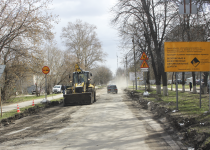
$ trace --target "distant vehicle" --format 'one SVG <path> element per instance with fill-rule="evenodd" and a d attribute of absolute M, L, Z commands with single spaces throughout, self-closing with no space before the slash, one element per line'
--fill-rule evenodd
<path fill-rule="evenodd" d="M 200 80 L 196 80 L 196 85 L 200 85 Z M 204 79 L 201 79 L 201 85 L 204 81 Z"/>
<path fill-rule="evenodd" d="M 168 80 L 168 84 L 172 84 L 172 80 Z"/>
<path fill-rule="evenodd" d="M 62 92 L 61 87 L 63 85 L 55 85 L 53 88 L 52 92 L 55 93 L 61 93 Z"/>
<path fill-rule="evenodd" d="M 182 80 L 181 79 L 177 79 L 178 84 L 182 84 Z M 173 83 L 176 84 L 176 80 L 174 80 Z"/>
<path fill-rule="evenodd" d="M 150 84 L 155 85 L 155 80 L 149 80 Z"/>
<path fill-rule="evenodd" d="M 107 93 L 116 93 L 117 95 L 118 91 L 117 86 L 115 85 L 108 85 L 107 88 Z"/>
<path fill-rule="evenodd" d="M 32 92 L 32 96 L 34 94 L 36 94 L 36 90 L 33 90 Z M 37 89 L 37 94 L 41 94 L 40 93 Z"/>
<path fill-rule="evenodd" d="M 192 79 L 194 78 L 191 77 L 186 79 L 186 84 L 189 85 L 190 81 L 192 83 L 193 82 Z"/>

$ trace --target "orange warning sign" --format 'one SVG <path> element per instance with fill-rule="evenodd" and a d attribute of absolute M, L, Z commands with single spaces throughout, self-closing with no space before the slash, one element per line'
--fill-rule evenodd
<path fill-rule="evenodd" d="M 165 42 L 164 45 L 165 65 L 165 72 L 205 72 L 210 71 L 210 42 Z"/>
<path fill-rule="evenodd" d="M 144 60 L 140 67 L 141 68 L 149 68 L 149 67 L 145 60 Z"/>
<path fill-rule="evenodd" d="M 148 58 L 145 52 L 144 51 L 140 59 L 141 60 L 148 60 Z"/>

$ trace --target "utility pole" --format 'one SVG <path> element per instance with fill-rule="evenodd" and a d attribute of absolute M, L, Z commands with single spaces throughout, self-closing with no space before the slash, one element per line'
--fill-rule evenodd
<path fill-rule="evenodd" d="M 125 75 L 126 79 L 126 89 L 128 85 L 127 76 L 127 54 L 125 60 L 126 58 L 126 71 Z"/>
<path fill-rule="evenodd" d="M 134 42 L 134 38 L 133 36 L 132 43 L 133 41 L 133 46 L 134 58 L 134 62 L 135 76 L 135 82 L 136 88 L 135 88 L 137 91 L 137 84 L 136 71 L 136 67 L 135 54 L 135 47 Z"/>
<path fill-rule="evenodd" d="M 116 53 L 117 59 L 117 70 L 118 68 L 118 55 Z"/>
<path fill-rule="evenodd" d="M 210 78 L 210 70 L 209 73 L 209 78 L 207 80 L 207 90 L 209 86 L 209 113 L 210 111 L 210 86 L 208 81 Z M 207 40 L 207 42 L 210 42 L 210 37 L 208 37 Z M 209 65 L 209 67 L 210 67 L 210 66 Z M 201 80 L 200 81 L 201 83 Z"/>

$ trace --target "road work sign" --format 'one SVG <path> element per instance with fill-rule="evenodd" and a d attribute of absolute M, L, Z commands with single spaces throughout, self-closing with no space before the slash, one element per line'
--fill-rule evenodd
<path fill-rule="evenodd" d="M 148 58 L 145 52 L 144 51 L 140 59 L 141 60 L 148 60 Z"/>
<path fill-rule="evenodd" d="M 165 72 L 205 72 L 210 71 L 210 42 L 165 42 L 164 44 Z"/>
<path fill-rule="evenodd" d="M 141 68 L 149 68 L 149 67 L 145 60 L 144 60 L 140 67 Z"/>

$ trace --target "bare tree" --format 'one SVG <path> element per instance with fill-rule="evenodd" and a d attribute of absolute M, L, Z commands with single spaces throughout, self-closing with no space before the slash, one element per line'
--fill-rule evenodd
<path fill-rule="evenodd" d="M 119 0 L 115 7 L 113 9 L 115 16 L 112 22 L 114 25 L 118 25 L 118 29 L 121 33 L 126 34 L 130 39 L 133 37 L 138 40 L 134 43 L 140 47 L 140 46 L 138 41 L 145 42 L 147 46 L 146 50 L 151 59 L 153 71 L 155 75 L 156 81 L 156 89 L 158 94 L 162 93 L 161 92 L 160 83 L 161 85 L 161 77 L 163 82 L 163 94 L 167 96 L 167 76 L 165 71 L 164 73 L 164 54 L 163 56 L 164 49 L 163 47 L 166 36 L 173 28 L 179 24 L 179 18 L 178 7 L 181 1 L 176 0 L 172 1 L 152 0 L 125 0 L 121 1 Z M 199 4 L 199 10 L 203 9 L 202 12 L 206 9 Z M 204 16 L 202 20 L 207 19 L 206 12 Z M 186 33 L 189 38 L 190 32 Z M 132 31 L 127 27 L 132 27 Z M 191 21 L 187 21 L 192 23 L 196 21 Z M 201 1 L 197 3 L 202 3 Z M 189 27 L 189 22 L 188 25 Z"/>
<path fill-rule="evenodd" d="M 24 42 L 29 42 L 34 43 L 41 42 L 44 38 L 46 39 L 50 39 L 53 37 L 53 33 L 49 30 L 52 28 L 51 22 L 54 18 L 55 17 L 49 14 L 44 14 L 44 12 L 48 6 L 49 2 L 48 0 L 21 0 L 17 1 L 13 0 L 2 0 L 0 3 L 0 16 L 1 20 L 0 25 L 0 52 L 13 41 L 15 40 L 21 42 L 26 41 Z"/>
<path fill-rule="evenodd" d="M 51 40 L 53 38 L 53 34 L 50 29 L 52 28 L 51 22 L 56 18 L 50 14 L 44 13 L 47 9 L 49 2 L 48 0 L 21 0 L 17 1 L 13 0 L 2 0 L 0 3 L 0 19 L 1 17 L 0 26 L 0 58 L 1 64 L 6 65 L 5 72 L 3 78 L 4 82 L 2 91 L 3 101 L 7 100 L 12 94 L 11 92 L 16 86 L 19 81 L 19 83 L 30 74 L 32 75 L 37 72 L 37 68 L 41 67 L 43 60 L 41 48 L 40 48 L 43 41 L 47 40 Z"/>
<path fill-rule="evenodd" d="M 103 62 L 106 55 L 102 50 L 101 43 L 99 40 L 95 31 L 96 30 L 96 26 L 88 24 L 89 23 L 84 23 L 80 20 L 77 20 L 75 23 L 69 22 L 67 26 L 68 27 L 63 27 L 61 37 L 64 41 L 63 41 L 70 53 L 71 52 L 76 56 L 77 62 L 79 62 L 81 66 L 83 66 L 85 70 L 94 66 L 96 62 Z"/>
<path fill-rule="evenodd" d="M 50 72 L 48 76 L 48 95 L 51 91 L 53 86 L 56 85 L 60 84 L 69 85 L 70 83 L 69 74 L 71 77 L 72 72 L 74 71 L 74 67 L 76 62 L 75 56 L 70 54 L 68 51 L 63 51 L 56 47 L 56 45 L 52 43 L 50 43 L 44 48 L 45 50 L 45 55 L 44 53 L 45 60 L 45 64 L 50 68 Z"/>
<path fill-rule="evenodd" d="M 190 41 L 188 42 L 195 41 L 206 41 L 206 40 L 209 35 L 209 29 L 210 13 L 205 9 L 207 8 L 209 4 L 205 2 L 199 1 L 196 2 L 198 12 L 196 15 L 192 14 L 178 15 L 176 18 L 176 23 L 174 23 L 171 25 L 166 37 L 166 41 Z M 196 77 L 195 72 L 192 72 L 193 82 L 193 93 L 196 93 Z M 185 90 L 184 86 L 185 84 L 185 74 L 183 71 L 182 76 L 182 87 L 183 93 Z M 206 94 L 207 90 L 207 80 L 205 77 L 205 89 L 204 91 Z M 178 4 L 178 3 L 179 2 L 175 3 Z"/>
<path fill-rule="evenodd" d="M 139 29 L 138 31 L 135 31 L 133 35 L 137 37 L 137 38 L 142 36 L 144 37 L 144 41 L 146 42 L 148 46 L 147 51 L 151 58 L 153 70 L 156 80 L 156 89 L 158 94 L 162 93 L 161 92 L 161 77 L 162 77 L 164 89 L 164 95 L 167 95 L 167 77 L 165 71 L 164 73 L 163 45 L 164 39 L 169 23 L 172 22 L 174 17 L 173 10 L 176 10 L 174 6 L 166 1 L 156 0 L 158 1 L 152 0 L 140 0 L 142 1 L 134 0 L 132 1 L 126 0 L 122 1 L 119 1 L 118 3 L 113 10 L 115 14 L 115 18 L 111 21 L 115 24 L 119 23 L 121 27 L 122 28 L 128 24 L 132 24 L 134 30 Z M 170 11 L 170 16 L 169 14 Z"/>
<path fill-rule="evenodd" d="M 41 53 L 35 49 L 33 52 L 34 53 L 30 53 L 32 50 L 32 46 L 29 53 L 29 48 L 24 48 L 19 45 L 13 45 L 13 43 L 10 44 L 11 47 L 5 47 L 4 50 L 3 56 L 1 60 L 2 63 L 6 65 L 6 66 L 3 77 L 3 84 L 2 95 L 3 101 L 5 101 L 9 99 L 9 97 L 15 94 L 13 93 L 14 89 L 19 90 L 21 90 L 21 86 L 23 81 L 26 82 L 30 82 L 32 83 L 34 81 L 28 81 L 32 79 L 30 77 L 27 81 L 27 79 L 30 75 L 32 77 L 34 73 L 37 73 L 37 69 L 42 65 L 42 59 L 38 59 L 38 55 L 39 56 L 41 57 Z M 41 73 L 41 68 L 40 71 Z M 21 93 L 23 92 L 22 90 Z"/>
<path fill-rule="evenodd" d="M 110 69 L 105 66 L 98 66 L 92 71 L 93 73 L 93 82 L 96 84 L 107 84 L 109 80 L 110 81 L 112 78 L 112 73 Z"/>

